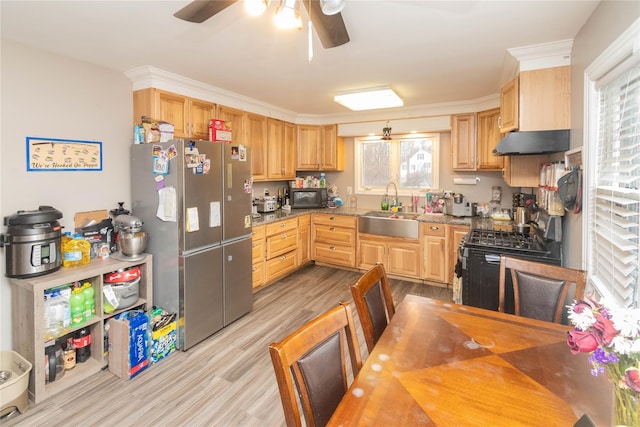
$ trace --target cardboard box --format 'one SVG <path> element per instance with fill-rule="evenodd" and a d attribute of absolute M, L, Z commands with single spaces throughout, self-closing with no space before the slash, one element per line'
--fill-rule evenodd
<path fill-rule="evenodd" d="M 145 313 L 136 311 L 122 313 L 115 318 L 109 320 L 109 352 L 108 356 L 109 366 L 109 371 L 123 379 L 129 379 L 134 377 L 147 368 L 149 364 L 148 349 L 148 318 Z"/>
<path fill-rule="evenodd" d="M 157 330 L 152 331 L 152 341 L 150 349 L 150 354 L 151 364 L 156 363 L 175 351 L 177 340 L 177 322 L 174 321 Z"/>
<path fill-rule="evenodd" d="M 224 121 L 216 119 L 209 120 L 209 141 L 230 143 L 232 139 L 232 132 L 230 126 L 226 125 Z"/>

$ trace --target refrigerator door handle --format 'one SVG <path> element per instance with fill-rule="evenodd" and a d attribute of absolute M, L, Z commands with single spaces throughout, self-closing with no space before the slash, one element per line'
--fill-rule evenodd
<path fill-rule="evenodd" d="M 233 166 L 231 162 L 227 163 L 227 175 L 226 180 L 227 184 L 227 188 L 233 188 L 233 183 L 232 179 L 233 175 Z"/>

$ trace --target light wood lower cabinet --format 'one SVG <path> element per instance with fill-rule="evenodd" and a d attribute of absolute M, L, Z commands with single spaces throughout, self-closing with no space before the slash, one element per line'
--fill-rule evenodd
<path fill-rule="evenodd" d="M 38 277 L 23 279 L 9 279 L 11 286 L 12 326 L 12 348 L 32 364 L 29 380 L 29 398 L 36 404 L 74 386 L 78 388 L 82 381 L 104 369 L 109 364 L 103 338 L 106 321 L 121 312 L 137 308 L 149 309 L 152 302 L 152 255 L 147 255 L 143 260 L 135 262 L 118 261 L 113 258 L 91 261 L 89 265 L 73 268 L 63 268 L 53 273 Z M 44 320 L 45 316 L 44 296 L 46 290 L 76 282 L 90 282 L 94 290 L 95 308 L 95 315 L 81 324 L 63 331 L 56 340 L 84 328 L 88 328 L 91 335 L 91 356 L 84 363 L 79 363 L 71 370 L 65 371 L 64 377 L 49 383 L 45 382 L 44 348 L 48 342 L 45 336 Z M 126 268 L 139 266 L 141 273 L 138 299 L 135 304 L 124 309 L 116 310 L 108 314 L 104 314 L 103 283 L 103 275 Z"/>
<path fill-rule="evenodd" d="M 388 274 L 394 274 L 416 278 L 420 278 L 421 274 L 421 256 L 420 243 L 418 239 L 413 239 L 397 238 L 360 233 L 359 236 L 359 258 L 358 267 L 364 269 L 369 269 L 378 263 L 383 263 Z"/>
<path fill-rule="evenodd" d="M 310 219 L 311 215 L 306 215 L 298 217 L 298 227 L 297 258 L 298 266 L 301 266 L 311 261 L 310 246 L 310 238 L 311 232 Z"/>
<path fill-rule="evenodd" d="M 448 225 L 447 236 L 447 250 L 449 255 L 448 260 L 447 283 L 452 284 L 455 272 L 454 271 L 457 260 L 457 256 L 458 248 L 463 237 L 470 232 L 470 227 L 465 225 L 454 225 Z"/>
<path fill-rule="evenodd" d="M 265 282 L 265 225 L 260 225 L 252 227 L 252 286 L 254 290 L 260 288 Z"/>
<path fill-rule="evenodd" d="M 297 266 L 298 218 L 290 218 L 285 220 L 281 220 L 277 222 L 266 224 L 265 229 L 265 247 L 266 251 L 265 272 L 265 283 L 269 283 L 293 271 Z"/>
<path fill-rule="evenodd" d="M 312 214 L 312 259 L 318 262 L 322 262 L 347 267 L 356 267 L 357 217 L 326 214 Z"/>
<path fill-rule="evenodd" d="M 447 225 L 434 223 L 420 223 L 423 242 L 423 266 L 422 275 L 427 280 L 435 281 L 445 283 L 447 282 L 447 268 L 448 264 L 446 232 L 447 232 Z"/>

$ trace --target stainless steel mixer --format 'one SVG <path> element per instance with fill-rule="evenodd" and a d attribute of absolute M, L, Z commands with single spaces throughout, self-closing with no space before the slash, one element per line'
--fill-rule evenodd
<path fill-rule="evenodd" d="M 118 249 L 119 250 L 111 256 L 122 261 L 138 261 L 144 259 L 144 252 L 147 246 L 149 237 L 148 233 L 142 231 L 143 222 L 138 218 L 132 215 L 125 214 L 117 216 L 114 220 L 114 227 L 116 234 L 116 238 Z"/>

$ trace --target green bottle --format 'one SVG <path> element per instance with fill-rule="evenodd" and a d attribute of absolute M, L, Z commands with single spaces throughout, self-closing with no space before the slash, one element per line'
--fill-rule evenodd
<path fill-rule="evenodd" d="M 92 318 L 95 314 L 95 307 L 94 290 L 90 282 L 85 282 L 82 287 L 82 292 L 84 296 L 84 318 L 88 319 Z"/>
<path fill-rule="evenodd" d="M 85 320 L 85 299 L 82 288 L 76 286 L 73 290 L 69 300 L 70 304 L 71 316 L 71 326 L 74 327 L 83 324 Z"/>

